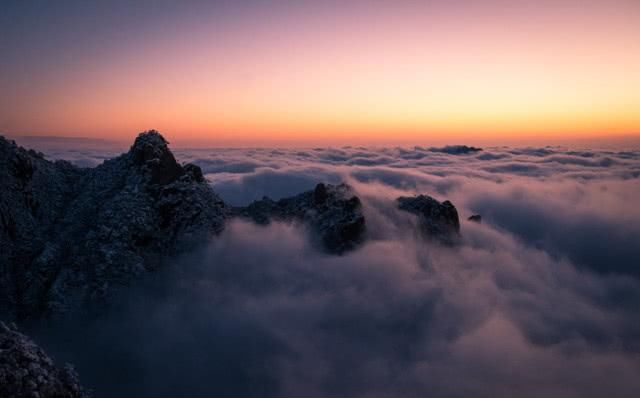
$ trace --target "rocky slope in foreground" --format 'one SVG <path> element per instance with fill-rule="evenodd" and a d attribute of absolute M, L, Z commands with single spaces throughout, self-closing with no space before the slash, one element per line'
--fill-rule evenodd
<path fill-rule="evenodd" d="M 16 330 L 0 322 L 0 397 L 18 397 L 41 398 L 51 397 L 62 398 L 86 398 L 90 396 L 80 385 L 77 374 L 70 365 L 60 368 L 55 365 L 50 357 L 30 339 Z"/>

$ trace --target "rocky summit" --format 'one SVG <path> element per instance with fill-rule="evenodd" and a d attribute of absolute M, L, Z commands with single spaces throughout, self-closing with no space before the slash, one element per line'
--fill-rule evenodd
<path fill-rule="evenodd" d="M 282 221 L 299 221 L 309 226 L 313 234 L 317 236 L 323 247 L 330 253 L 340 254 L 352 249 L 364 240 L 365 228 L 365 219 L 362 213 L 360 200 L 353 192 L 350 186 L 342 184 L 336 186 L 320 183 L 314 189 L 292 197 L 275 201 L 266 197 L 261 200 L 256 201 L 245 207 L 239 207 L 232 209 L 235 215 L 248 218 L 259 224 L 266 224 L 273 220 Z"/>
<path fill-rule="evenodd" d="M 397 198 L 397 204 L 399 209 L 417 215 L 420 230 L 425 237 L 439 241 L 446 244 L 450 244 L 454 243 L 460 232 L 460 225 L 458 213 L 455 207 L 450 201 L 446 200 L 442 203 L 431 197 L 426 195 L 419 195 L 411 197 L 401 197 Z"/>
<path fill-rule="evenodd" d="M 0 322 L 0 397 L 30 397 L 87 398 L 91 395 L 83 389 L 78 380 L 78 376 L 71 365 L 67 365 L 61 368 L 55 365 L 52 359 L 30 339 L 13 328 Z"/>
<path fill-rule="evenodd" d="M 322 248 L 330 254 L 342 254 L 357 247 L 365 239 L 366 225 L 361 202 L 349 185 L 318 184 L 313 190 L 275 201 L 266 197 L 245 207 L 228 207 L 212 189 L 197 165 L 178 163 L 164 138 L 156 130 L 140 133 L 129 151 L 94 168 L 78 168 L 65 161 L 48 161 L 40 153 L 19 147 L 14 142 L 0 137 L 0 311 L 3 319 L 20 319 L 53 315 L 62 316 L 77 310 L 100 311 L 113 293 L 146 272 L 160 267 L 174 256 L 205 242 L 222 231 L 228 217 L 242 217 L 264 225 L 272 221 L 299 222 L 306 226 Z M 428 196 L 397 198 L 398 208 L 418 215 L 420 227 L 425 236 L 450 244 L 458 234 L 460 226 L 456 209 L 448 200 L 442 203 Z"/>
<path fill-rule="evenodd" d="M 13 319 L 43 314 L 61 314 L 81 306 L 87 308 L 104 301 L 115 288 L 128 284 L 137 275 L 160 266 L 166 256 L 174 255 L 223 230 L 226 206 L 205 181 L 199 168 L 194 165 L 180 165 L 169 150 L 165 140 L 157 131 L 149 131 L 139 135 L 129 151 L 92 169 L 81 169 L 63 161 L 50 162 L 38 153 L 18 147 L 12 142 L 0 137 L 0 220 L 2 224 L 0 231 L 0 312 L 8 312 Z"/>

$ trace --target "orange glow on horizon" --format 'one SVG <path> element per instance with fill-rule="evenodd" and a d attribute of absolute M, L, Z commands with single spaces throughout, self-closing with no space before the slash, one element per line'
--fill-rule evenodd
<path fill-rule="evenodd" d="M 258 23 L 243 19 L 227 31 L 205 18 L 186 27 L 136 36 L 118 46 L 77 50 L 83 55 L 14 81 L 0 81 L 12 95 L 0 98 L 0 131 L 16 135 L 58 135 L 128 139 L 134 132 L 155 128 L 183 141 L 364 141 L 413 141 L 478 138 L 640 136 L 640 7 L 622 2 L 633 10 L 603 4 L 553 9 L 510 7 L 482 9 L 472 6 L 443 16 L 425 6 L 353 8 L 333 16 L 327 24 L 327 10 L 301 11 Z"/>

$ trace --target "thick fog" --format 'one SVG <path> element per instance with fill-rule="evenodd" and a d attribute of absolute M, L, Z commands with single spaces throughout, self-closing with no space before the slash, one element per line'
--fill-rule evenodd
<path fill-rule="evenodd" d="M 222 235 L 123 292 L 108 312 L 95 319 L 42 327 L 33 336 L 57 359 L 75 363 L 84 384 L 99 397 L 119 396 L 394 397 L 514 397 L 640 397 L 640 179 L 640 151 L 575 151 L 559 148 L 491 148 L 476 152 L 455 148 L 346 148 L 174 150 L 179 161 L 197 163 L 221 198 L 234 205 L 246 204 L 265 195 L 276 199 L 311 189 L 317 182 L 349 182 L 363 201 L 368 238 L 360 248 L 341 256 L 326 255 L 310 240 L 304 226 L 276 223 L 263 227 L 240 221 L 230 221 Z M 419 238 L 413 217 L 394 208 L 393 198 L 417 192 L 452 201 L 461 216 L 461 244 L 448 248 Z M 68 159 L 84 166 L 99 164 L 105 155 L 96 150 L 54 150 L 48 156 Z M 481 224 L 465 221 L 471 214 L 482 214 Z"/>

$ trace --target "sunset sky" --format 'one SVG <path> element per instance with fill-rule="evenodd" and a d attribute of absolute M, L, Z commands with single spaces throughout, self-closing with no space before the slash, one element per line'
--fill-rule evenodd
<path fill-rule="evenodd" d="M 321 142 L 386 142 L 471 141 L 485 139 L 640 137 L 640 0 L 525 1 L 424 1 L 250 1 L 198 2 L 168 1 L 105 2 L 67 1 L 2 1 L 0 16 L 0 133 L 10 135 L 48 135 L 127 139 L 143 129 L 156 128 L 174 141 L 218 143 Z"/>

